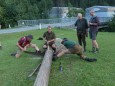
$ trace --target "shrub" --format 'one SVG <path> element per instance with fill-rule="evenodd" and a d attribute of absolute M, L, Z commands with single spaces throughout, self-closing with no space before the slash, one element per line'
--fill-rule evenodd
<path fill-rule="evenodd" d="M 109 27 L 108 31 L 111 32 L 115 32 L 115 14 L 114 16 L 108 23 L 108 27 Z"/>

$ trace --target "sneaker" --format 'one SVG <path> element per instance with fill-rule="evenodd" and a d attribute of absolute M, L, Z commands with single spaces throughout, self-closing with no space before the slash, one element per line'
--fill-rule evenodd
<path fill-rule="evenodd" d="M 86 58 L 84 60 L 88 61 L 89 62 L 93 62 L 98 60 L 95 58 Z"/>
<path fill-rule="evenodd" d="M 95 47 L 92 47 L 92 51 L 90 51 L 88 52 L 96 53 L 96 51 Z"/>
<path fill-rule="evenodd" d="M 15 56 L 16 54 L 17 53 L 12 53 L 11 56 Z"/>
<path fill-rule="evenodd" d="M 99 49 L 97 48 L 96 47 L 96 52 L 99 53 Z"/>
<path fill-rule="evenodd" d="M 98 52 L 96 51 L 88 51 L 91 52 L 95 54 Z"/>

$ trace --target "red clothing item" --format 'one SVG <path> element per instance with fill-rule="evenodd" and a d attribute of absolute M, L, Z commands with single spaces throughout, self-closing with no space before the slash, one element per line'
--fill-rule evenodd
<path fill-rule="evenodd" d="M 24 48 L 26 45 L 30 44 L 30 41 L 26 38 L 28 37 L 22 37 L 18 42 L 19 45 Z"/>

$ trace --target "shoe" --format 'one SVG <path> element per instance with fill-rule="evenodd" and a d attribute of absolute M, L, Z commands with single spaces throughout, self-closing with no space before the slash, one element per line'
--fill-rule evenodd
<path fill-rule="evenodd" d="M 36 40 L 44 40 L 42 39 L 44 38 L 40 37 Z"/>
<path fill-rule="evenodd" d="M 99 53 L 99 48 L 96 48 L 96 52 Z"/>
<path fill-rule="evenodd" d="M 92 47 L 92 51 L 90 51 L 88 52 L 96 53 L 96 51 L 95 47 Z"/>
<path fill-rule="evenodd" d="M 12 53 L 11 56 L 15 56 L 16 54 L 17 53 Z"/>
<path fill-rule="evenodd" d="M 95 54 L 98 52 L 96 51 L 88 51 L 91 52 Z"/>
<path fill-rule="evenodd" d="M 36 50 L 36 53 L 41 53 L 40 49 L 39 51 L 37 50 Z"/>
<path fill-rule="evenodd" d="M 88 61 L 89 62 L 94 62 L 98 60 L 95 58 L 85 58 L 84 60 Z"/>
<path fill-rule="evenodd" d="M 56 54 L 53 54 L 52 60 L 55 61 L 56 61 L 57 57 Z"/>
<path fill-rule="evenodd" d="M 53 53 L 53 56 L 56 56 L 56 53 Z"/>

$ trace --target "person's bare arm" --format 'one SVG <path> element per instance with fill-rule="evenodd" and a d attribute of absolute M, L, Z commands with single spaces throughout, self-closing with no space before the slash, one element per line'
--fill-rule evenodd
<path fill-rule="evenodd" d="M 18 44 L 20 43 L 17 43 L 18 48 L 22 50 L 23 50 L 25 49 Z"/>
<path fill-rule="evenodd" d="M 18 49 L 19 47 L 22 51 L 26 51 L 27 47 L 31 44 L 27 44 L 24 48 L 19 45 L 19 43 L 17 43 Z"/>
<path fill-rule="evenodd" d="M 50 40 L 47 42 L 51 42 L 56 40 L 54 39 Z"/>

